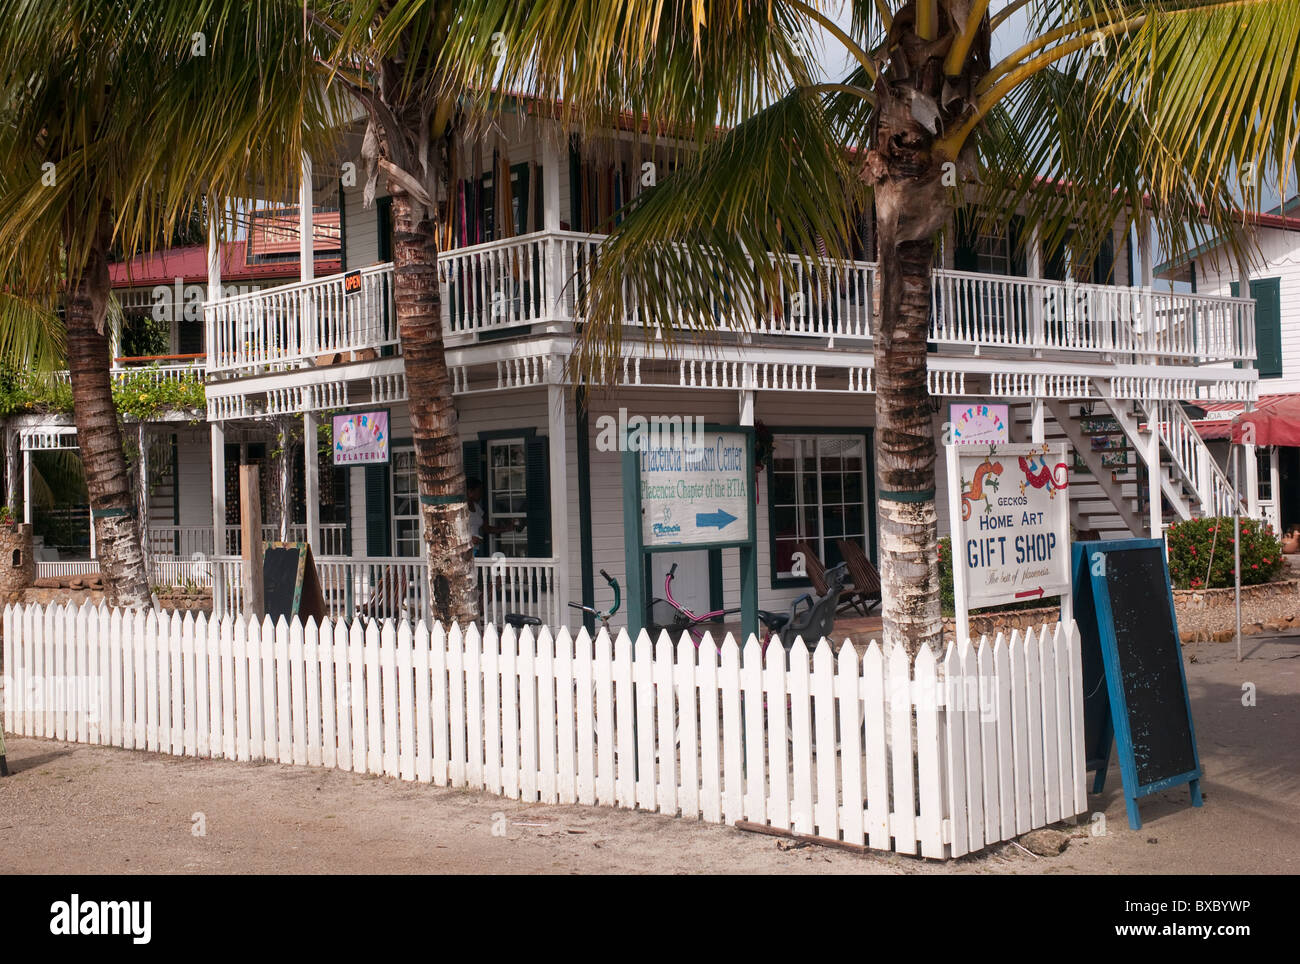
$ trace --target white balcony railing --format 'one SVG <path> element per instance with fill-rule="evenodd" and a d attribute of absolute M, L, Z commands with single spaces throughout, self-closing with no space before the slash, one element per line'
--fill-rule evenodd
<path fill-rule="evenodd" d="M 1024 349 L 1129 354 L 1194 364 L 1254 359 L 1253 301 L 1244 299 L 1163 292 L 1135 288 L 936 270 L 932 277 L 933 320 L 930 340 L 942 344 Z"/>
<path fill-rule="evenodd" d="M 1135 288 L 992 275 L 939 269 L 932 277 L 933 317 L 929 340 L 941 346 L 1138 356 L 1154 364 L 1204 364 L 1252 360 L 1255 354 L 1253 300 L 1163 292 Z M 391 264 L 361 270 L 356 292 L 345 292 L 345 275 L 262 290 L 208 305 L 209 372 L 258 373 L 397 350 Z M 539 324 L 565 326 L 584 318 L 591 278 L 600 258 L 601 236 L 566 232 L 538 233 L 445 252 L 439 258 L 444 334 L 453 341 L 519 333 Z M 710 327 L 762 336 L 866 341 L 873 335 L 876 293 L 875 264 L 823 260 L 810 266 L 790 256 L 791 282 L 771 304 L 757 307 L 738 299 L 714 303 L 709 320 L 682 315 L 667 322 L 687 331 Z M 630 296 L 627 324 L 645 327 L 650 321 Z"/>
<path fill-rule="evenodd" d="M 155 384 L 167 382 L 194 381 L 203 382 L 206 371 L 204 355 L 179 357 L 160 356 L 155 358 L 120 359 L 110 368 L 110 375 L 114 384 L 118 384 L 127 377 L 140 378 Z M 64 383 L 70 382 L 70 374 L 66 369 L 53 373 L 55 380 Z M 135 364 L 121 364 L 124 360 Z"/>
<path fill-rule="evenodd" d="M 427 616 L 428 592 L 427 566 L 423 558 L 395 557 L 357 559 L 324 557 L 315 559 L 327 606 L 333 618 L 350 618 L 361 615 L 382 619 L 418 619 Z M 507 612 L 535 616 L 552 626 L 563 624 L 561 605 L 554 591 L 557 567 L 554 558 L 498 558 L 474 560 L 478 574 L 482 616 L 486 623 L 502 626 Z M 215 576 L 214 613 L 239 612 L 242 605 L 242 561 L 236 556 L 219 556 L 210 561 Z"/>
<path fill-rule="evenodd" d="M 205 306 L 208 346 L 208 368 L 209 372 L 288 369 L 355 351 L 378 352 L 397 344 L 396 322 L 392 308 L 392 265 L 381 265 L 360 270 L 356 291 L 345 291 L 344 273 L 312 281 L 275 287 L 209 303 Z"/>

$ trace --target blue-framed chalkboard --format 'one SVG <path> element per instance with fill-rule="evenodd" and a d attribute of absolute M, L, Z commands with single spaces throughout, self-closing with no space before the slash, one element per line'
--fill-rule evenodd
<path fill-rule="evenodd" d="M 1117 748 L 1130 827 L 1141 828 L 1138 798 L 1186 783 L 1194 806 L 1202 805 L 1199 783 L 1201 774 L 1163 539 L 1133 539 L 1073 544 L 1074 610 L 1082 643 L 1085 708 L 1085 750 L 1089 768 L 1096 770 L 1093 793 L 1104 787 L 1112 738 Z M 1098 670 L 1099 665 L 1105 678 L 1104 700 Z"/>

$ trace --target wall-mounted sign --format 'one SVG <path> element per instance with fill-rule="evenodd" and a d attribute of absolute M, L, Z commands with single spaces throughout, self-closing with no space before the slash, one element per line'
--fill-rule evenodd
<path fill-rule="evenodd" d="M 638 463 L 643 545 L 647 550 L 667 546 L 691 546 L 748 543 L 752 537 L 750 526 L 754 497 L 750 484 L 750 433 L 719 430 L 706 432 L 702 439 L 670 439 L 666 444 L 646 443 L 636 455 Z"/>
<path fill-rule="evenodd" d="M 953 445 L 947 451 L 954 582 L 959 621 L 964 620 L 965 610 L 1003 603 L 1046 599 L 1070 592 L 1069 527 L 1069 473 L 1065 445 L 1020 444 L 997 446 Z"/>
<path fill-rule="evenodd" d="M 994 404 L 976 403 L 972 404 L 952 404 L 950 408 L 951 438 L 953 444 L 975 444 L 996 445 L 1009 443 L 1009 406 L 1005 404 Z"/>
<path fill-rule="evenodd" d="M 362 289 L 362 279 L 360 270 L 346 272 L 343 276 L 343 287 L 345 295 L 350 295 L 359 294 Z"/>
<path fill-rule="evenodd" d="M 338 415 L 333 416 L 333 464 L 338 466 L 388 463 L 390 454 L 389 414 L 387 409 Z"/>

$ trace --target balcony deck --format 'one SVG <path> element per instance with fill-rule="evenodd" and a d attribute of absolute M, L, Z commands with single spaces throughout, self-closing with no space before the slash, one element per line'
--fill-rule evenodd
<path fill-rule="evenodd" d="M 1085 376 L 1106 373 L 1160 375 L 1179 380 L 1216 380 L 1237 396 L 1254 392 L 1254 303 L 1248 299 L 1164 292 L 1148 289 L 938 270 L 934 271 L 931 373 L 972 373 L 997 383 L 997 374 L 1052 371 Z M 493 361 L 510 369 L 537 353 L 518 350 L 520 341 L 546 342 L 546 352 L 566 354 L 575 325 L 584 319 L 584 296 L 603 238 L 569 232 L 543 232 L 445 252 L 439 258 L 444 337 L 455 366 Z M 206 307 L 209 381 L 213 384 L 367 361 L 359 377 L 400 372 L 390 263 L 352 272 L 354 289 L 346 292 L 343 274 L 217 301 Z M 815 261 L 807 265 L 792 257 L 793 286 L 763 310 L 719 304 L 709 325 L 683 316 L 672 321 L 680 331 L 715 329 L 706 357 L 842 369 L 849 390 L 869 390 L 877 294 L 874 263 Z M 624 351 L 632 360 L 664 355 L 651 330 L 636 338 L 646 319 L 634 307 L 625 322 L 634 332 Z M 702 347 L 682 338 L 683 364 L 706 363 Z M 931 387 L 938 392 L 961 379 L 943 376 Z M 322 375 L 299 383 L 334 381 L 340 374 Z M 511 387 L 514 376 L 506 370 L 497 387 Z M 217 409 L 234 418 L 242 409 Z"/>

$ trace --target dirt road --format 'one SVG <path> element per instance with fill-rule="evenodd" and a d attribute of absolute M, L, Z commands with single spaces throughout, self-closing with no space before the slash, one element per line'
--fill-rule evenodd
<path fill-rule="evenodd" d="M 1247 661 L 1236 664 L 1231 643 L 1187 646 L 1190 693 L 1205 777 L 1205 807 L 1189 808 L 1185 788 L 1146 799 L 1141 807 L 1146 826 L 1135 833 L 1128 828 L 1115 764 L 1109 787 L 1089 802 L 1105 819 L 1104 834 L 1092 836 L 1096 822 L 1081 823 L 1064 855 L 1038 859 L 1010 845 L 947 864 L 882 853 L 864 857 L 816 847 L 796 847 L 769 837 L 652 814 L 591 807 L 524 805 L 482 793 L 455 791 L 332 770 L 197 760 L 40 740 L 9 738 L 9 762 L 15 776 L 0 781 L 0 873 L 843 873 L 870 874 L 964 873 L 1300 873 L 1300 636 L 1246 640 Z M 1256 706 L 1243 706 L 1243 683 L 1254 683 Z"/>

